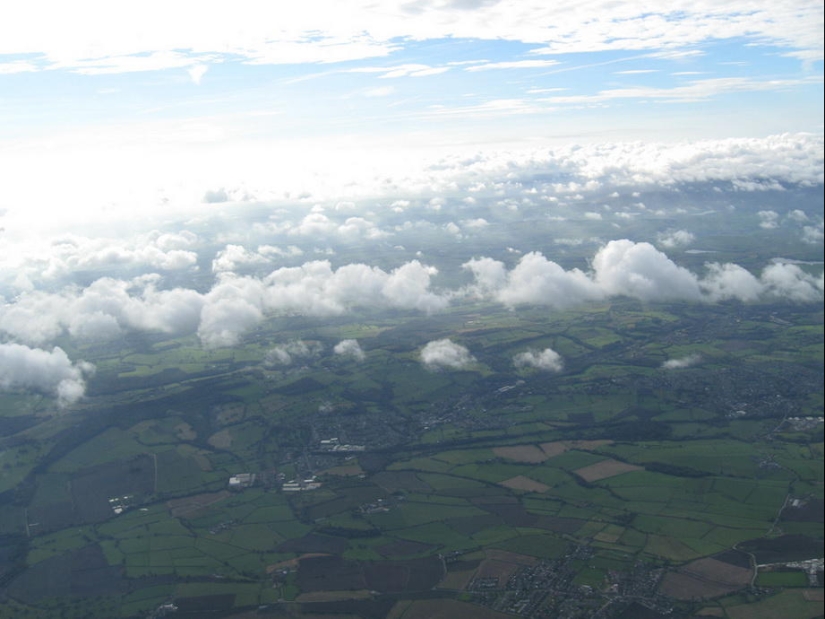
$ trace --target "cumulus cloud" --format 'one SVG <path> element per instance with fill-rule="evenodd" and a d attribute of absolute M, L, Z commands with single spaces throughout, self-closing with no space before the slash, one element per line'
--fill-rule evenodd
<path fill-rule="evenodd" d="M 821 220 L 817 226 L 803 226 L 801 240 L 807 244 L 821 244 L 825 238 L 825 228 Z"/>
<path fill-rule="evenodd" d="M 84 289 L 69 287 L 58 293 L 33 291 L 20 294 L 15 303 L 0 306 L 0 330 L 20 341 L 31 344 L 43 344 L 65 333 L 81 339 L 99 340 L 117 336 L 128 330 L 161 332 L 171 334 L 193 332 L 198 324 L 204 301 L 202 295 L 196 291 L 182 288 L 164 290 L 158 289 L 159 275 L 147 275 L 129 280 L 105 278 L 98 279 Z"/>
<path fill-rule="evenodd" d="M 61 348 L 55 347 L 50 351 L 13 343 L 0 344 L 0 389 L 29 389 L 45 393 L 56 397 L 60 406 L 72 405 L 84 396 L 86 387 L 86 378 L 94 372 L 94 366 L 84 361 L 72 362 Z"/>
<path fill-rule="evenodd" d="M 488 258 L 474 259 L 462 265 L 474 274 L 477 286 L 474 291 L 490 295 L 496 300 L 510 307 L 527 304 L 548 305 L 559 308 L 569 307 L 587 300 L 595 300 L 604 296 L 591 279 L 583 272 L 577 269 L 566 271 L 558 264 L 548 260 L 538 252 L 532 252 L 523 256 L 512 270 L 507 272 L 504 263 Z"/>
<path fill-rule="evenodd" d="M 198 333 L 203 342 L 212 347 L 234 345 L 244 333 L 260 322 L 266 313 L 323 316 L 340 315 L 357 307 L 406 309 L 433 312 L 444 308 L 450 303 L 449 297 L 430 290 L 431 279 L 438 271 L 413 260 L 389 272 L 359 263 L 347 264 L 334 271 L 329 260 L 308 262 L 298 267 L 281 267 L 263 278 L 241 277 L 226 272 L 206 296 Z"/>
<path fill-rule="evenodd" d="M 619 240 L 610 242 L 598 251 L 593 261 L 594 280 L 607 295 L 625 295 L 647 300 L 698 300 L 701 295 L 696 276 L 686 269 L 675 264 L 664 254 L 648 243 L 634 243 L 628 240 Z"/>
<path fill-rule="evenodd" d="M 295 362 L 302 360 L 307 360 L 318 356 L 323 351 L 323 346 L 318 342 L 312 341 L 294 340 L 274 347 L 267 351 L 264 362 L 268 365 L 290 365 Z"/>
<path fill-rule="evenodd" d="M 780 262 L 769 266 L 757 277 L 739 265 L 712 263 L 706 265 L 707 273 L 702 277 L 676 264 L 664 254 L 648 243 L 635 243 L 626 239 L 611 241 L 598 250 L 592 261 L 592 270 L 586 273 L 578 269 L 566 270 L 537 252 L 526 253 L 509 272 L 502 262 L 487 257 L 472 259 L 462 266 L 473 274 L 474 284 L 465 289 L 465 295 L 492 299 L 512 308 L 521 305 L 545 305 L 561 309 L 615 296 L 629 296 L 645 301 L 690 301 L 711 302 L 734 299 L 747 302 L 771 298 L 794 302 L 813 302 L 823 299 L 822 276 L 812 276 L 795 265 Z"/>
<path fill-rule="evenodd" d="M 701 287 L 711 300 L 718 301 L 732 299 L 738 299 L 744 301 L 755 301 L 764 293 L 764 285 L 759 279 L 741 266 L 729 263 L 725 264 L 711 263 L 707 265 L 708 273 L 701 283 Z"/>
<path fill-rule="evenodd" d="M 701 361 L 701 356 L 697 354 L 692 354 L 681 358 L 671 359 L 664 362 L 661 367 L 666 370 L 681 369 L 695 365 Z"/>
<path fill-rule="evenodd" d="M 358 341 L 355 339 L 345 339 L 336 344 L 333 349 L 333 352 L 338 355 L 352 358 L 359 362 L 364 360 L 366 356 Z"/>
<path fill-rule="evenodd" d="M 390 271 L 358 262 L 334 268 L 329 260 L 308 261 L 298 266 L 277 268 L 264 277 L 241 276 L 231 270 L 243 264 L 259 264 L 278 254 L 300 255 L 300 250 L 262 246 L 256 254 L 240 246 L 229 245 L 215 257 L 216 280 L 207 293 L 181 287 L 163 289 L 164 276 L 148 274 L 128 279 L 100 278 L 85 287 L 67 286 L 54 292 L 43 292 L 18 274 L 19 293 L 10 301 L 0 304 L 0 333 L 17 342 L 40 346 L 64 334 L 86 341 L 111 339 L 133 330 L 176 335 L 196 333 L 206 347 L 233 346 L 268 315 L 337 316 L 362 308 L 412 310 L 433 314 L 466 297 L 497 302 L 511 309 L 524 305 L 542 305 L 562 309 L 615 296 L 628 296 L 651 302 L 676 300 L 710 302 L 734 299 L 747 302 L 770 298 L 796 303 L 815 302 L 823 299 L 822 275 L 814 276 L 797 266 L 780 261 L 764 269 L 758 276 L 735 264 L 708 263 L 703 277 L 680 266 L 652 245 L 623 239 L 607 242 L 595 253 L 589 270 L 567 269 L 537 252 L 524 253 L 512 267 L 490 257 L 475 257 L 461 266 L 472 275 L 472 284 L 456 289 L 435 289 L 433 282 L 439 271 L 414 259 Z M 166 239 L 168 245 L 187 242 L 183 239 Z"/>
<path fill-rule="evenodd" d="M 69 279 L 76 272 L 124 270 L 133 272 L 144 270 L 179 271 L 196 268 L 198 254 L 191 249 L 197 239 L 195 235 L 185 231 L 178 233 L 151 232 L 124 239 L 100 238 L 66 234 L 50 239 L 32 239 L 28 242 L 14 247 L 4 247 L 0 257 L 0 283 L 4 280 L 10 281 L 13 287 L 24 290 L 32 284 L 52 284 L 62 278 Z M 3 276 L 3 272 L 14 273 L 16 278 L 28 284 L 21 286 Z"/>
<path fill-rule="evenodd" d="M 779 225 L 779 214 L 772 210 L 762 210 L 757 213 L 760 221 L 759 226 L 764 229 L 776 229 Z"/>
<path fill-rule="evenodd" d="M 219 251 L 212 263 L 212 271 L 216 273 L 228 271 L 235 271 L 239 268 L 266 264 L 270 261 L 259 253 L 254 253 L 239 245 L 229 244 L 224 249 Z"/>
<path fill-rule="evenodd" d="M 767 293 L 781 299 L 796 302 L 817 302 L 823 299 L 823 273 L 816 277 L 805 272 L 796 264 L 778 263 L 770 265 L 763 270 L 760 278 L 764 285 Z"/>
<path fill-rule="evenodd" d="M 275 256 L 279 257 L 290 258 L 299 257 L 304 254 L 303 250 L 294 245 L 290 245 L 284 248 L 268 245 L 261 245 L 257 250 L 259 254 L 265 257 L 271 257 Z"/>
<path fill-rule="evenodd" d="M 58 292 L 27 290 L 17 296 L 13 302 L 0 305 L 0 331 L 19 341 L 31 344 L 43 344 L 65 333 L 84 339 L 104 339 L 118 336 L 127 331 L 154 331 L 172 334 L 197 332 L 203 343 L 210 347 L 235 345 L 245 332 L 259 324 L 266 314 L 339 315 L 357 307 L 386 308 L 435 312 L 450 304 L 450 295 L 433 291 L 430 286 L 437 269 L 412 260 L 389 272 L 360 263 L 349 264 L 334 270 L 329 261 L 311 261 L 297 267 L 282 267 L 261 278 L 238 275 L 225 269 L 249 262 L 250 252 L 230 246 L 216 258 L 217 281 L 206 294 L 186 288 L 160 289 L 161 276 L 151 274 L 127 280 L 101 278 L 84 288 L 69 286 Z"/>
<path fill-rule="evenodd" d="M 676 230 L 663 233 L 657 234 L 657 243 L 666 249 L 670 249 L 688 246 L 695 241 L 695 235 L 685 230 Z"/>
<path fill-rule="evenodd" d="M 475 363 L 475 359 L 466 347 L 456 344 L 448 339 L 442 339 L 428 342 L 420 352 L 420 360 L 425 367 L 430 370 L 437 370 L 442 368 L 455 369 L 464 369 Z"/>
<path fill-rule="evenodd" d="M 513 358 L 513 362 L 516 368 L 530 367 L 545 371 L 558 372 L 563 369 L 563 362 L 561 356 L 555 351 L 549 348 L 539 351 L 531 350 L 516 354 Z"/>

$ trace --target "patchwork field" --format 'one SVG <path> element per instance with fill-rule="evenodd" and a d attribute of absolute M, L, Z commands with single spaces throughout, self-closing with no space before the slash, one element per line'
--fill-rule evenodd
<path fill-rule="evenodd" d="M 98 616 L 142 619 L 171 599 L 193 617 L 211 607 L 228 616 L 246 617 L 262 606 L 289 610 L 295 617 L 351 617 L 357 619 L 460 617 L 499 619 L 516 616 L 521 602 L 526 616 L 590 616 L 621 590 L 655 605 L 667 599 L 669 617 L 714 616 L 743 619 L 790 609 L 788 619 L 813 619 L 817 593 L 800 580 L 801 572 L 760 571 L 755 585 L 774 591 L 757 600 L 746 597 L 753 574 L 750 555 L 760 564 L 819 558 L 822 554 L 822 424 L 789 433 L 778 427 L 789 409 L 801 417 L 818 413 L 822 399 L 811 398 L 809 383 L 789 381 L 773 362 L 740 354 L 746 345 L 768 358 L 773 345 L 785 356 L 799 337 L 776 329 L 757 342 L 728 322 L 723 330 L 703 314 L 680 307 L 642 308 L 626 301 L 576 314 L 524 313 L 513 331 L 513 316 L 498 310 L 451 313 L 425 325 L 429 337 L 447 336 L 457 324 L 478 359 L 479 371 L 428 372 L 417 361 L 422 325 L 387 319 L 376 327 L 286 317 L 235 356 L 217 352 L 190 357 L 191 344 L 113 354 L 109 368 L 122 364 L 120 392 L 112 386 L 105 406 L 91 407 L 70 422 L 56 416 L 52 430 L 20 424 L 21 442 L 3 450 L 4 478 L 18 490 L 0 509 L 0 540 L 4 542 L 0 571 L 7 570 L 0 619 L 59 616 L 53 600 L 73 600 L 63 611 L 67 619 Z M 565 349 L 571 356 L 564 372 L 550 375 L 503 365 L 495 359 L 531 348 L 534 342 Z M 296 367 L 275 367 L 262 361 L 267 344 L 303 338 L 326 350 Z M 368 358 L 350 365 L 330 351 L 342 333 L 360 333 Z M 668 373 L 659 368 L 663 359 L 701 350 L 711 365 Z M 257 473 L 254 486 L 229 490 L 228 478 L 243 472 Z M 771 328 L 774 309 L 764 307 L 745 322 Z M 646 323 L 651 339 L 631 339 L 622 329 Z M 520 600 L 502 587 L 511 579 L 526 586 Z M 185 357 L 185 380 L 164 372 Z M 801 382 L 814 357 L 795 361 Z M 38 409 L 30 401 L 22 415 Z"/>

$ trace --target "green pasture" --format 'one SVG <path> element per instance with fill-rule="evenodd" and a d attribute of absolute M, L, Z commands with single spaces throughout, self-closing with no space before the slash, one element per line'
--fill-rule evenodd
<path fill-rule="evenodd" d="M 147 453 L 149 450 L 146 445 L 140 444 L 133 433 L 116 427 L 111 427 L 83 443 L 51 466 L 50 471 L 56 473 L 73 473 L 84 468 Z M 172 448 L 164 446 L 157 449 L 157 454 Z"/>
<path fill-rule="evenodd" d="M 47 442 L 38 442 L 6 447 L 0 454 L 0 493 L 13 489 L 35 468 L 40 460 L 48 451 L 51 445 Z"/>
<path fill-rule="evenodd" d="M 97 536 L 93 527 L 85 526 L 66 529 L 54 533 L 33 538 L 26 559 L 28 565 L 32 565 L 46 559 L 63 553 L 70 550 L 74 550 L 83 547 L 96 540 Z"/>
<path fill-rule="evenodd" d="M 760 570 L 755 583 L 757 586 L 773 588 L 798 587 L 808 587 L 808 578 L 806 573 L 801 570 L 777 571 L 770 571 Z"/>
<path fill-rule="evenodd" d="M 470 537 L 458 534 L 455 530 L 442 522 L 432 522 L 422 525 L 400 529 L 393 532 L 393 536 L 407 540 L 436 545 L 441 553 L 456 550 L 465 550 L 477 547 L 478 543 Z"/>
<path fill-rule="evenodd" d="M 545 559 L 551 559 L 560 557 L 568 550 L 569 542 L 552 534 L 533 530 L 520 530 L 518 536 L 496 543 L 493 547 L 517 553 Z"/>
<path fill-rule="evenodd" d="M 774 619 L 778 617 L 784 617 L 796 619 L 811 619 L 822 616 L 823 605 L 821 601 L 808 600 L 804 595 L 804 591 L 800 589 L 793 589 L 782 591 L 771 597 L 754 603 L 738 604 L 726 606 L 725 611 L 730 619 Z"/>

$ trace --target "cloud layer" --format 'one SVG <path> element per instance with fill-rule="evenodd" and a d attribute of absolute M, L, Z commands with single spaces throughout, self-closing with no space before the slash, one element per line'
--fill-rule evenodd
<path fill-rule="evenodd" d="M 56 292 L 28 291 L 0 307 L 0 332 L 24 344 L 43 345 L 66 333 L 82 342 L 113 339 L 131 330 L 179 335 L 196 332 L 206 347 L 233 346 L 268 315 L 337 316 L 361 309 L 401 309 L 433 314 L 465 298 L 490 300 L 511 308 L 528 305 L 541 305 L 562 309 L 617 296 L 627 296 L 650 302 L 665 301 L 713 302 L 735 299 L 744 302 L 771 299 L 797 303 L 820 302 L 823 297 L 823 275 L 812 276 L 797 265 L 779 261 L 769 265 L 757 276 L 733 263 L 709 263 L 703 276 L 681 267 L 651 244 L 623 239 L 607 242 L 591 259 L 592 270 L 566 269 L 537 252 L 526 253 L 509 269 L 504 262 L 487 257 L 472 259 L 462 265 L 474 278 L 471 285 L 450 289 L 436 289 L 432 282 L 437 270 L 414 259 L 389 272 L 357 262 L 334 269 L 329 261 L 310 261 L 296 267 L 281 267 L 260 278 L 221 271 L 211 289 L 203 293 L 187 288 L 160 289 L 159 275 L 146 275 L 128 280 L 102 277 L 84 288 L 71 286 Z"/>
<path fill-rule="evenodd" d="M 710 302 L 726 300 L 754 301 L 758 299 L 774 299 L 795 302 L 816 302 L 823 298 L 823 276 L 816 277 L 806 273 L 798 265 L 782 263 L 768 265 L 758 278 L 739 265 L 712 263 L 707 264 L 707 274 L 703 277 L 677 265 L 662 252 L 649 243 L 637 243 L 624 239 L 609 242 L 598 251 L 592 261 L 592 272 L 586 273 L 578 269 L 567 270 L 537 252 L 526 253 L 510 271 L 502 262 L 488 258 L 474 259 L 462 265 L 473 274 L 475 285 L 469 288 L 470 293 L 499 302 L 509 307 L 525 305 L 545 305 L 560 309 L 615 296 L 629 296 L 645 301 L 693 301 Z"/>
<path fill-rule="evenodd" d="M 358 0 L 345 4 L 323 0 L 297 6 L 248 0 L 236 4 L 231 12 L 210 10 L 199 3 L 181 0 L 172 7 L 154 0 L 130 7 L 112 8 L 104 3 L 85 1 L 69 7 L 33 1 L 20 6 L 0 30 L 0 54 L 26 54 L 31 59 L 10 64 L 7 71 L 29 71 L 45 68 L 67 68 L 80 73 L 97 74 L 185 67 L 197 83 L 208 65 L 235 56 L 254 64 L 321 63 L 386 56 L 409 41 L 455 38 L 516 41 L 535 45 L 539 53 L 560 54 L 615 50 L 677 50 L 710 40 L 741 38 L 774 46 L 806 60 L 822 58 L 822 4 L 803 0 L 753 1 L 742 7 L 705 1 L 663 5 L 659 8 L 602 0 L 583 6 L 573 3 L 436 2 L 395 0 L 383 3 L 377 12 L 369 2 Z M 549 65 L 552 60 L 535 59 L 518 61 L 522 66 Z M 426 66 L 410 65 L 406 73 L 435 70 Z M 85 17 L 91 14 L 97 16 L 93 23 Z"/>

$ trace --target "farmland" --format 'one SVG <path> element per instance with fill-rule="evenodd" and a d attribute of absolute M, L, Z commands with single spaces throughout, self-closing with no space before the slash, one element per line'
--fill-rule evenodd
<path fill-rule="evenodd" d="M 15 551 L 0 557 L 3 590 L 0 617 L 144 617 L 164 603 L 175 602 L 180 617 L 197 617 L 207 609 L 225 617 L 262 608 L 295 616 L 418 617 L 591 616 L 599 606 L 618 618 L 642 603 L 658 616 L 765 616 L 785 603 L 799 619 L 813 617 L 816 592 L 802 571 L 786 568 L 755 573 L 755 565 L 822 558 L 822 424 L 787 421 L 821 416 L 822 360 L 815 343 L 822 341 L 821 313 L 773 306 L 737 306 L 719 310 L 673 305 L 647 307 L 623 299 L 577 312 L 522 311 L 517 319 L 499 308 L 459 307 L 425 322 L 366 314 L 354 322 L 288 317 L 274 319 L 233 350 L 202 351 L 189 339 L 150 338 L 101 355 L 95 393 L 67 416 L 44 414 L 34 396 L 3 397 L 27 422 L 11 426 L 4 440 L 0 534 Z M 475 369 L 450 372 L 427 371 L 417 362 L 417 348 L 427 340 L 454 334 L 477 356 Z M 501 362 L 537 343 L 565 351 L 565 370 L 552 374 Z M 265 361 L 267 347 L 281 341 L 311 342 L 312 355 L 298 366 L 275 367 Z M 356 335 L 366 353 L 363 362 L 347 364 L 330 352 L 336 341 Z M 697 354 L 708 362 L 674 372 L 661 369 L 662 360 Z M 230 488 L 229 477 L 254 472 L 254 483 Z"/>

